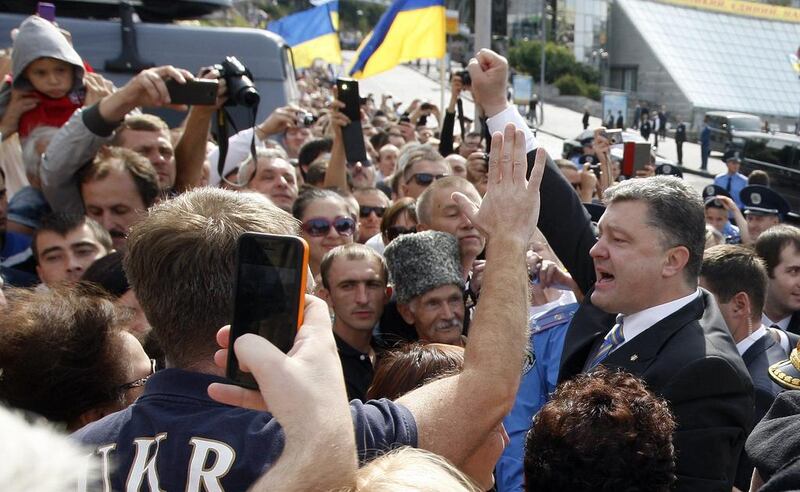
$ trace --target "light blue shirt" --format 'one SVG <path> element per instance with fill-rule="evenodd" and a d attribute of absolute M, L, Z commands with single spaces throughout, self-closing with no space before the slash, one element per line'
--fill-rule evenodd
<path fill-rule="evenodd" d="M 715 177 L 714 182 L 717 185 L 730 192 L 731 197 L 740 209 L 744 208 L 740 195 L 741 191 L 747 184 L 747 178 L 740 173 L 738 173 L 731 175 L 727 173 L 721 173 Z M 728 186 L 729 177 L 730 179 L 730 189 Z"/>

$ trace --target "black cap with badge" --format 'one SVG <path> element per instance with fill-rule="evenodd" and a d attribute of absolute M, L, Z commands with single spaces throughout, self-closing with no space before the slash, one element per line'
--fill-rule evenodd
<path fill-rule="evenodd" d="M 723 155 L 723 159 L 722 157 L 723 162 L 734 161 L 741 163 L 742 159 L 741 158 L 740 152 L 735 150 L 727 150 Z"/>
<path fill-rule="evenodd" d="M 722 202 L 715 197 L 719 196 L 723 196 L 731 198 L 730 194 L 726 190 L 725 188 L 715 184 L 705 186 L 702 192 L 704 203 L 706 207 L 712 207 L 724 209 Z"/>
<path fill-rule="evenodd" d="M 655 175 L 669 175 L 674 176 L 679 178 L 683 178 L 683 173 L 679 166 L 673 164 L 667 163 L 663 163 L 656 166 L 655 171 Z"/>
<path fill-rule="evenodd" d="M 765 186 L 759 185 L 750 185 L 743 188 L 740 193 L 740 198 L 744 206 L 743 209 L 743 214 L 766 215 L 778 215 L 782 221 L 791 210 L 790 204 L 780 194 Z"/>

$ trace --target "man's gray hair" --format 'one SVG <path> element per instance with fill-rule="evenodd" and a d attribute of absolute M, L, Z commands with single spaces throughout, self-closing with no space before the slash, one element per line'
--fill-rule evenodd
<path fill-rule="evenodd" d="M 687 282 L 696 284 L 702 264 L 705 241 L 704 205 L 700 194 L 681 179 L 670 176 L 656 176 L 651 178 L 626 180 L 606 190 L 604 194 L 604 201 L 608 206 L 612 203 L 628 201 L 638 201 L 646 204 L 648 209 L 646 223 L 661 233 L 662 245 L 665 249 L 680 246 L 686 247 L 690 253 L 685 269 Z"/>
<path fill-rule="evenodd" d="M 25 170 L 27 176 L 35 177 L 39 177 L 42 153 L 37 150 L 37 143 L 42 140 L 50 141 L 60 128 L 49 126 L 39 126 L 32 130 L 30 134 L 25 138 L 22 147 L 22 158 Z"/>
<path fill-rule="evenodd" d="M 277 159 L 289 160 L 287 154 L 281 149 L 256 148 L 256 161 L 254 161 L 252 155 L 248 155 L 247 159 L 242 164 L 239 169 L 238 176 L 238 184 L 245 188 L 255 175 L 257 170 L 257 161 L 262 159 L 271 161 Z"/>
<path fill-rule="evenodd" d="M 210 361 L 216 349 L 215 334 L 219 328 L 231 322 L 237 241 L 244 231 L 289 235 L 298 235 L 299 222 L 258 193 L 232 191 L 207 187 L 200 187 L 170 200 L 159 203 L 149 210 L 147 217 L 132 227 L 128 239 L 128 253 L 124 261 L 124 268 L 130 283 L 172 366 L 187 368 L 200 361 Z"/>
<path fill-rule="evenodd" d="M 398 159 L 398 165 L 396 174 L 405 178 L 408 170 L 417 162 L 424 160 L 435 162 L 443 161 L 444 159 L 435 147 L 429 144 L 420 144 L 415 146 L 408 146 L 404 147 Z"/>

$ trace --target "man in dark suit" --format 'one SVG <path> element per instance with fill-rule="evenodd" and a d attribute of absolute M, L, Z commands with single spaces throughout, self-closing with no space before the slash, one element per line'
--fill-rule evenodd
<path fill-rule="evenodd" d="M 800 334 L 800 229 L 787 224 L 779 224 L 771 227 L 759 235 L 755 245 L 756 253 L 765 260 L 769 278 L 764 313 L 762 320 L 768 326 L 777 327 L 791 333 Z"/>
<path fill-rule="evenodd" d="M 668 401 L 678 424 L 674 437 L 677 457 L 678 491 L 730 491 L 742 445 L 753 422 L 753 385 L 712 296 L 697 285 L 705 234 L 703 204 L 699 195 L 677 178 L 658 177 L 625 181 L 606 192 L 607 208 L 599 223 L 600 237 L 596 240 L 588 217 L 574 192 L 552 163 L 548 162 L 542 181 L 539 227 L 586 296 L 567 333 L 559 377 L 561 381 L 602 364 L 629 372 L 644 379 L 650 390 Z M 507 61 L 496 54 L 490 57 L 483 53 L 480 74 L 473 74 L 472 89 L 484 109 L 490 131 L 497 131 L 510 121 L 525 131 L 523 118 L 501 98 L 507 72 Z M 525 137 L 530 171 L 537 143 L 532 134 Z"/>
<path fill-rule="evenodd" d="M 753 381 L 755 393 L 755 422 L 760 421 L 768 411 L 776 397 L 784 389 L 770 378 L 768 369 L 772 365 L 788 358 L 790 350 L 796 343 L 796 335 L 791 342 L 787 333 L 763 325 L 761 319 L 767 285 L 767 275 L 763 260 L 750 249 L 739 245 L 718 245 L 705 251 L 700 277 L 700 284 L 714 295 L 722 314 Z M 746 454 L 742 452 L 734 485 L 741 490 L 748 490 L 754 468 Z"/>

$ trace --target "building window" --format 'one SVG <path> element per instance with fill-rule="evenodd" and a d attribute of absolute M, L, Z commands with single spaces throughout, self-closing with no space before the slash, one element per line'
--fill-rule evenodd
<path fill-rule="evenodd" d="M 610 87 L 619 90 L 629 92 L 637 92 L 638 76 L 638 67 L 634 66 L 616 66 L 610 68 L 610 79 L 609 83 Z"/>

